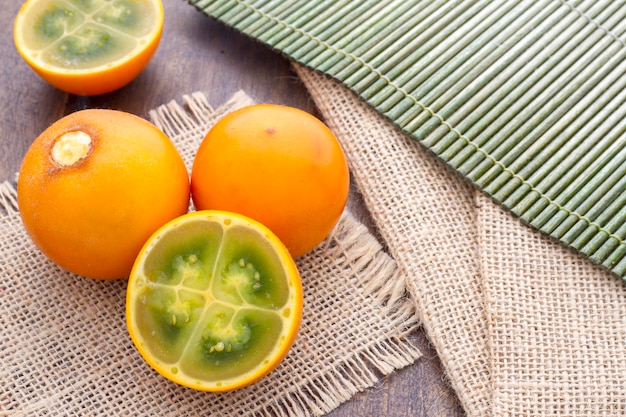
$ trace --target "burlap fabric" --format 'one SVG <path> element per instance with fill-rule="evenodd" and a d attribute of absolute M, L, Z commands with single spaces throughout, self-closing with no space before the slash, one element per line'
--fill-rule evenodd
<path fill-rule="evenodd" d="M 467 183 L 443 163 L 406 136 L 345 88 L 325 77 L 297 65 L 296 70 L 307 86 L 326 121 L 339 137 L 348 155 L 352 173 L 379 230 L 400 269 L 406 271 L 407 285 L 428 334 L 440 356 L 450 381 L 468 416 L 626 416 L 626 284 L 587 260 L 525 226 Z"/>
<path fill-rule="evenodd" d="M 316 249 L 298 260 L 305 291 L 305 309 L 301 332 L 285 361 L 267 377 L 250 387 L 224 394 L 204 393 L 183 388 L 157 375 L 139 356 L 126 332 L 124 311 L 126 281 L 91 281 L 63 271 L 47 260 L 30 242 L 20 222 L 14 185 L 7 182 L 0 186 L 0 302 L 0 416 L 266 416 L 305 416 L 325 414 L 359 391 L 375 384 L 383 376 L 416 360 L 421 355 L 409 336 L 419 325 L 413 302 L 406 298 L 404 280 L 396 263 L 383 251 L 379 241 L 347 210 L 332 235 Z M 239 93 L 226 105 L 214 110 L 200 93 L 184 97 L 184 104 L 170 103 L 151 112 L 150 118 L 172 138 L 188 165 L 209 126 L 226 113 L 251 102 L 245 94 Z"/>

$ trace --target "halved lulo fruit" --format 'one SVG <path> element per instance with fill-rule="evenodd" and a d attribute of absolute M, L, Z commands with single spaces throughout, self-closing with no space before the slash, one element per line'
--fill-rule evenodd
<path fill-rule="evenodd" d="M 235 213 L 208 210 L 188 213 L 166 224 L 149 239 L 140 253 L 129 278 L 127 293 L 127 326 L 133 342 L 147 363 L 163 376 L 181 385 L 203 391 L 228 391 L 246 386 L 265 376 L 284 359 L 296 338 L 302 317 L 302 285 L 296 265 L 281 241 L 268 229 L 256 221 Z"/>
<path fill-rule="evenodd" d="M 151 59 L 159 44 L 164 24 L 164 10 L 161 0 L 28 0 L 22 6 L 16 17 L 14 25 L 14 43 L 19 53 L 37 74 L 52 85 L 69 93 L 88 96 L 109 93 L 124 86 L 137 77 Z"/>

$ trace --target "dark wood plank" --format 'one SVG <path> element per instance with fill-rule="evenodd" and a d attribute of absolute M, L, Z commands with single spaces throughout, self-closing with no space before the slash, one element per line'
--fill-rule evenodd
<path fill-rule="evenodd" d="M 0 181 L 7 179 L 13 179 L 14 174 L 18 169 L 23 155 L 35 136 L 53 121 L 62 116 L 66 95 L 53 89 L 41 81 L 22 60 L 15 48 L 13 42 L 13 19 L 19 9 L 21 1 L 5 2 L 0 10 L 0 54 L 2 62 L 0 76 L 0 102 L 2 106 L 0 113 Z"/>
<path fill-rule="evenodd" d="M 421 416 L 460 417 L 464 414 L 453 392 L 448 385 L 444 378 L 440 363 L 435 352 L 430 345 L 424 333 L 421 331 L 413 336 L 415 342 L 421 349 L 424 355 L 416 364 L 401 370 L 386 378 L 382 384 L 357 396 L 353 400 L 342 405 L 337 411 L 337 416 L 385 416 L 394 417 Z"/>
<path fill-rule="evenodd" d="M 166 20 L 162 42 L 154 58 L 144 72 L 134 81 L 122 90 L 98 97 L 78 97 L 65 94 L 51 87 L 37 77 L 20 58 L 12 43 L 12 22 L 19 8 L 19 2 L 8 2 L 0 10 L 2 71 L 0 75 L 0 102 L 4 104 L 0 117 L 0 181 L 13 179 L 23 156 L 33 139 L 51 123 L 65 114 L 87 107 L 112 108 L 126 111 L 145 117 L 150 109 L 195 91 L 203 91 L 214 106 L 223 103 L 238 90 L 243 90 L 258 102 L 271 102 L 295 106 L 317 114 L 314 104 L 287 61 L 284 57 L 206 17 L 181 0 L 164 0 Z M 464 416 L 453 392 L 447 384 L 436 353 L 430 346 L 423 331 L 413 335 L 416 344 L 423 350 L 425 356 L 415 364 L 386 377 L 375 387 L 357 395 L 328 415 L 334 417 L 363 416 Z M 353 193 L 350 206 L 359 210 L 358 193 Z M 366 213 L 362 211 L 363 220 L 367 221 Z"/>

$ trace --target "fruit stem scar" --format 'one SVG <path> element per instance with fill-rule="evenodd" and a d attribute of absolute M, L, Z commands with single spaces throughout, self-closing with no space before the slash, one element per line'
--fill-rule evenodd
<path fill-rule="evenodd" d="M 86 133 L 82 131 L 71 131 L 63 134 L 57 139 L 52 148 L 52 157 L 55 162 L 62 166 L 69 166 L 73 165 L 88 155 L 92 145 L 91 137 Z"/>

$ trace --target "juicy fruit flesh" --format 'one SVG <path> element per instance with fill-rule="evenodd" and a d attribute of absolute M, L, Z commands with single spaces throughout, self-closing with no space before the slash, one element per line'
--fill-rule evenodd
<path fill-rule="evenodd" d="M 33 29 L 24 33 L 24 44 L 31 52 L 31 59 L 36 60 L 41 64 L 69 70 L 91 69 L 101 66 L 112 66 L 114 61 L 121 59 L 139 48 L 154 31 L 153 23 L 158 12 L 153 3 L 149 1 L 133 0 L 48 0 L 31 7 L 25 14 L 26 26 Z"/>
<path fill-rule="evenodd" d="M 192 385 L 203 385 L 219 388 L 229 379 L 244 377 L 259 367 L 267 365 L 270 358 L 288 342 L 287 334 L 297 316 L 288 306 L 293 302 L 294 291 L 286 276 L 280 259 L 258 232 L 229 222 L 208 221 L 200 224 L 196 222 L 184 223 L 165 233 L 155 240 L 131 284 L 135 295 L 132 300 L 136 329 L 141 347 L 150 353 L 160 368 L 184 385 L 186 381 Z"/>

